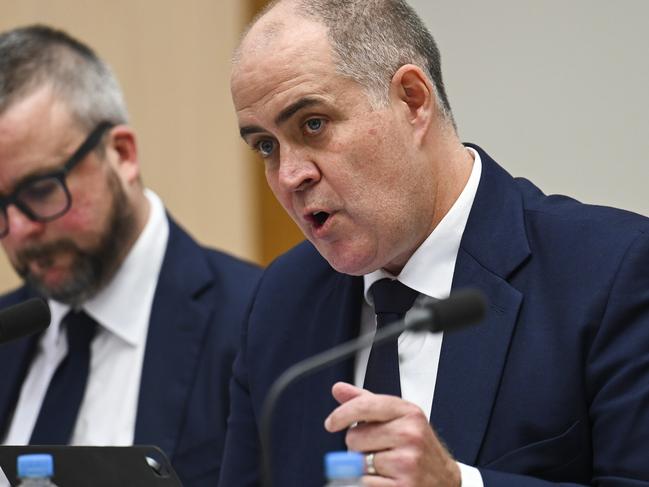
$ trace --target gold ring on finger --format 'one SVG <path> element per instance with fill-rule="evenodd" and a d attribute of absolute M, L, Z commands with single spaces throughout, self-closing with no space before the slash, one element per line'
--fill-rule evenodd
<path fill-rule="evenodd" d="M 365 459 L 366 473 L 369 475 L 376 475 L 378 474 L 375 466 L 375 453 L 373 452 L 365 455 Z"/>

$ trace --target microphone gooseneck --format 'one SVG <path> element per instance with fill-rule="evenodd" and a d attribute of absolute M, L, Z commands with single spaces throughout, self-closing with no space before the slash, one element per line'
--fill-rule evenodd
<path fill-rule="evenodd" d="M 260 438 L 262 453 L 262 486 L 272 487 L 270 456 L 271 420 L 276 402 L 287 387 L 293 382 L 343 360 L 363 348 L 395 338 L 405 330 L 438 332 L 443 331 L 450 332 L 478 322 L 484 317 L 486 309 L 486 299 L 480 291 L 469 289 L 454 292 L 448 299 L 438 300 L 427 297 L 419 297 L 405 319 L 396 321 L 373 334 L 369 333 L 334 347 L 295 364 L 284 371 L 272 385 L 264 401 L 260 422 Z"/>

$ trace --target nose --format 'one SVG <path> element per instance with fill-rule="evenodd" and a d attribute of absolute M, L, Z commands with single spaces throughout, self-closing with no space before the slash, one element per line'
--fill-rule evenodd
<path fill-rule="evenodd" d="M 319 181 L 321 177 L 320 169 L 306 151 L 291 149 L 284 149 L 280 157 L 279 166 L 278 181 L 282 189 L 289 192 L 303 191 Z"/>
<path fill-rule="evenodd" d="M 19 241 L 27 239 L 37 234 L 42 232 L 45 224 L 42 222 L 33 221 L 17 208 L 13 205 L 9 205 L 6 209 L 7 215 L 7 223 L 9 226 L 9 234 L 4 238 L 9 238 L 15 241 Z"/>

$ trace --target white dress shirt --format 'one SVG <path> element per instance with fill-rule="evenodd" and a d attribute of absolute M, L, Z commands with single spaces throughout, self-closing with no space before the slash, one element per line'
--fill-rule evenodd
<path fill-rule="evenodd" d="M 91 346 L 91 359 L 87 385 L 71 440 L 72 445 L 126 446 L 133 443 L 141 374 L 152 303 L 169 236 L 169 226 L 161 199 L 150 190 L 145 190 L 150 206 L 149 217 L 143 230 L 114 277 L 105 288 L 83 305 L 83 309 L 100 324 Z M 49 300 L 52 317 L 51 324 L 40 340 L 37 351 L 21 390 L 20 395 L 4 444 L 19 445 L 28 444 L 50 381 L 56 369 L 67 353 L 67 338 L 60 325 L 70 306 Z"/>
<path fill-rule="evenodd" d="M 370 288 L 373 283 L 382 278 L 395 278 L 407 286 L 425 295 L 439 299 L 447 298 L 450 294 L 456 261 L 460 243 L 479 184 L 482 166 L 479 154 L 471 148 L 467 148 L 471 153 L 474 159 L 472 171 L 463 191 L 448 212 L 428 237 L 410 258 L 398 276 L 394 276 L 381 269 L 364 276 L 365 302 L 363 306 L 361 318 L 361 334 L 376 332 L 376 320 Z M 443 336 L 443 333 L 419 332 L 404 331 L 398 338 L 399 367 L 402 398 L 419 406 L 426 416 L 430 418 Z M 484 487 L 479 471 L 475 468 L 459 463 L 463 487 Z M 361 388 L 363 384 L 370 351 L 369 347 L 357 354 L 355 369 L 355 384 Z"/>

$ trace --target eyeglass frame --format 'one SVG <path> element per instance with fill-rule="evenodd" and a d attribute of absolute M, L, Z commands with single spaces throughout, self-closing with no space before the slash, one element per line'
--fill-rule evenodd
<path fill-rule="evenodd" d="M 16 207 L 31 220 L 44 223 L 56 220 L 68 212 L 72 205 L 72 196 L 66 183 L 66 177 L 90 152 L 96 148 L 107 130 L 115 126 L 113 122 L 103 121 L 98 124 L 90 133 L 78 148 L 60 168 L 49 172 L 28 177 L 19 183 L 9 195 L 5 196 L 0 196 L 0 210 L 7 224 L 5 230 L 0 232 L 0 239 L 8 235 L 10 230 L 9 219 L 7 212 L 7 208 L 12 204 Z M 25 204 L 16 196 L 28 186 L 38 181 L 51 178 L 57 179 L 66 196 L 67 204 L 62 210 L 48 217 L 41 217 L 37 215 Z"/>

